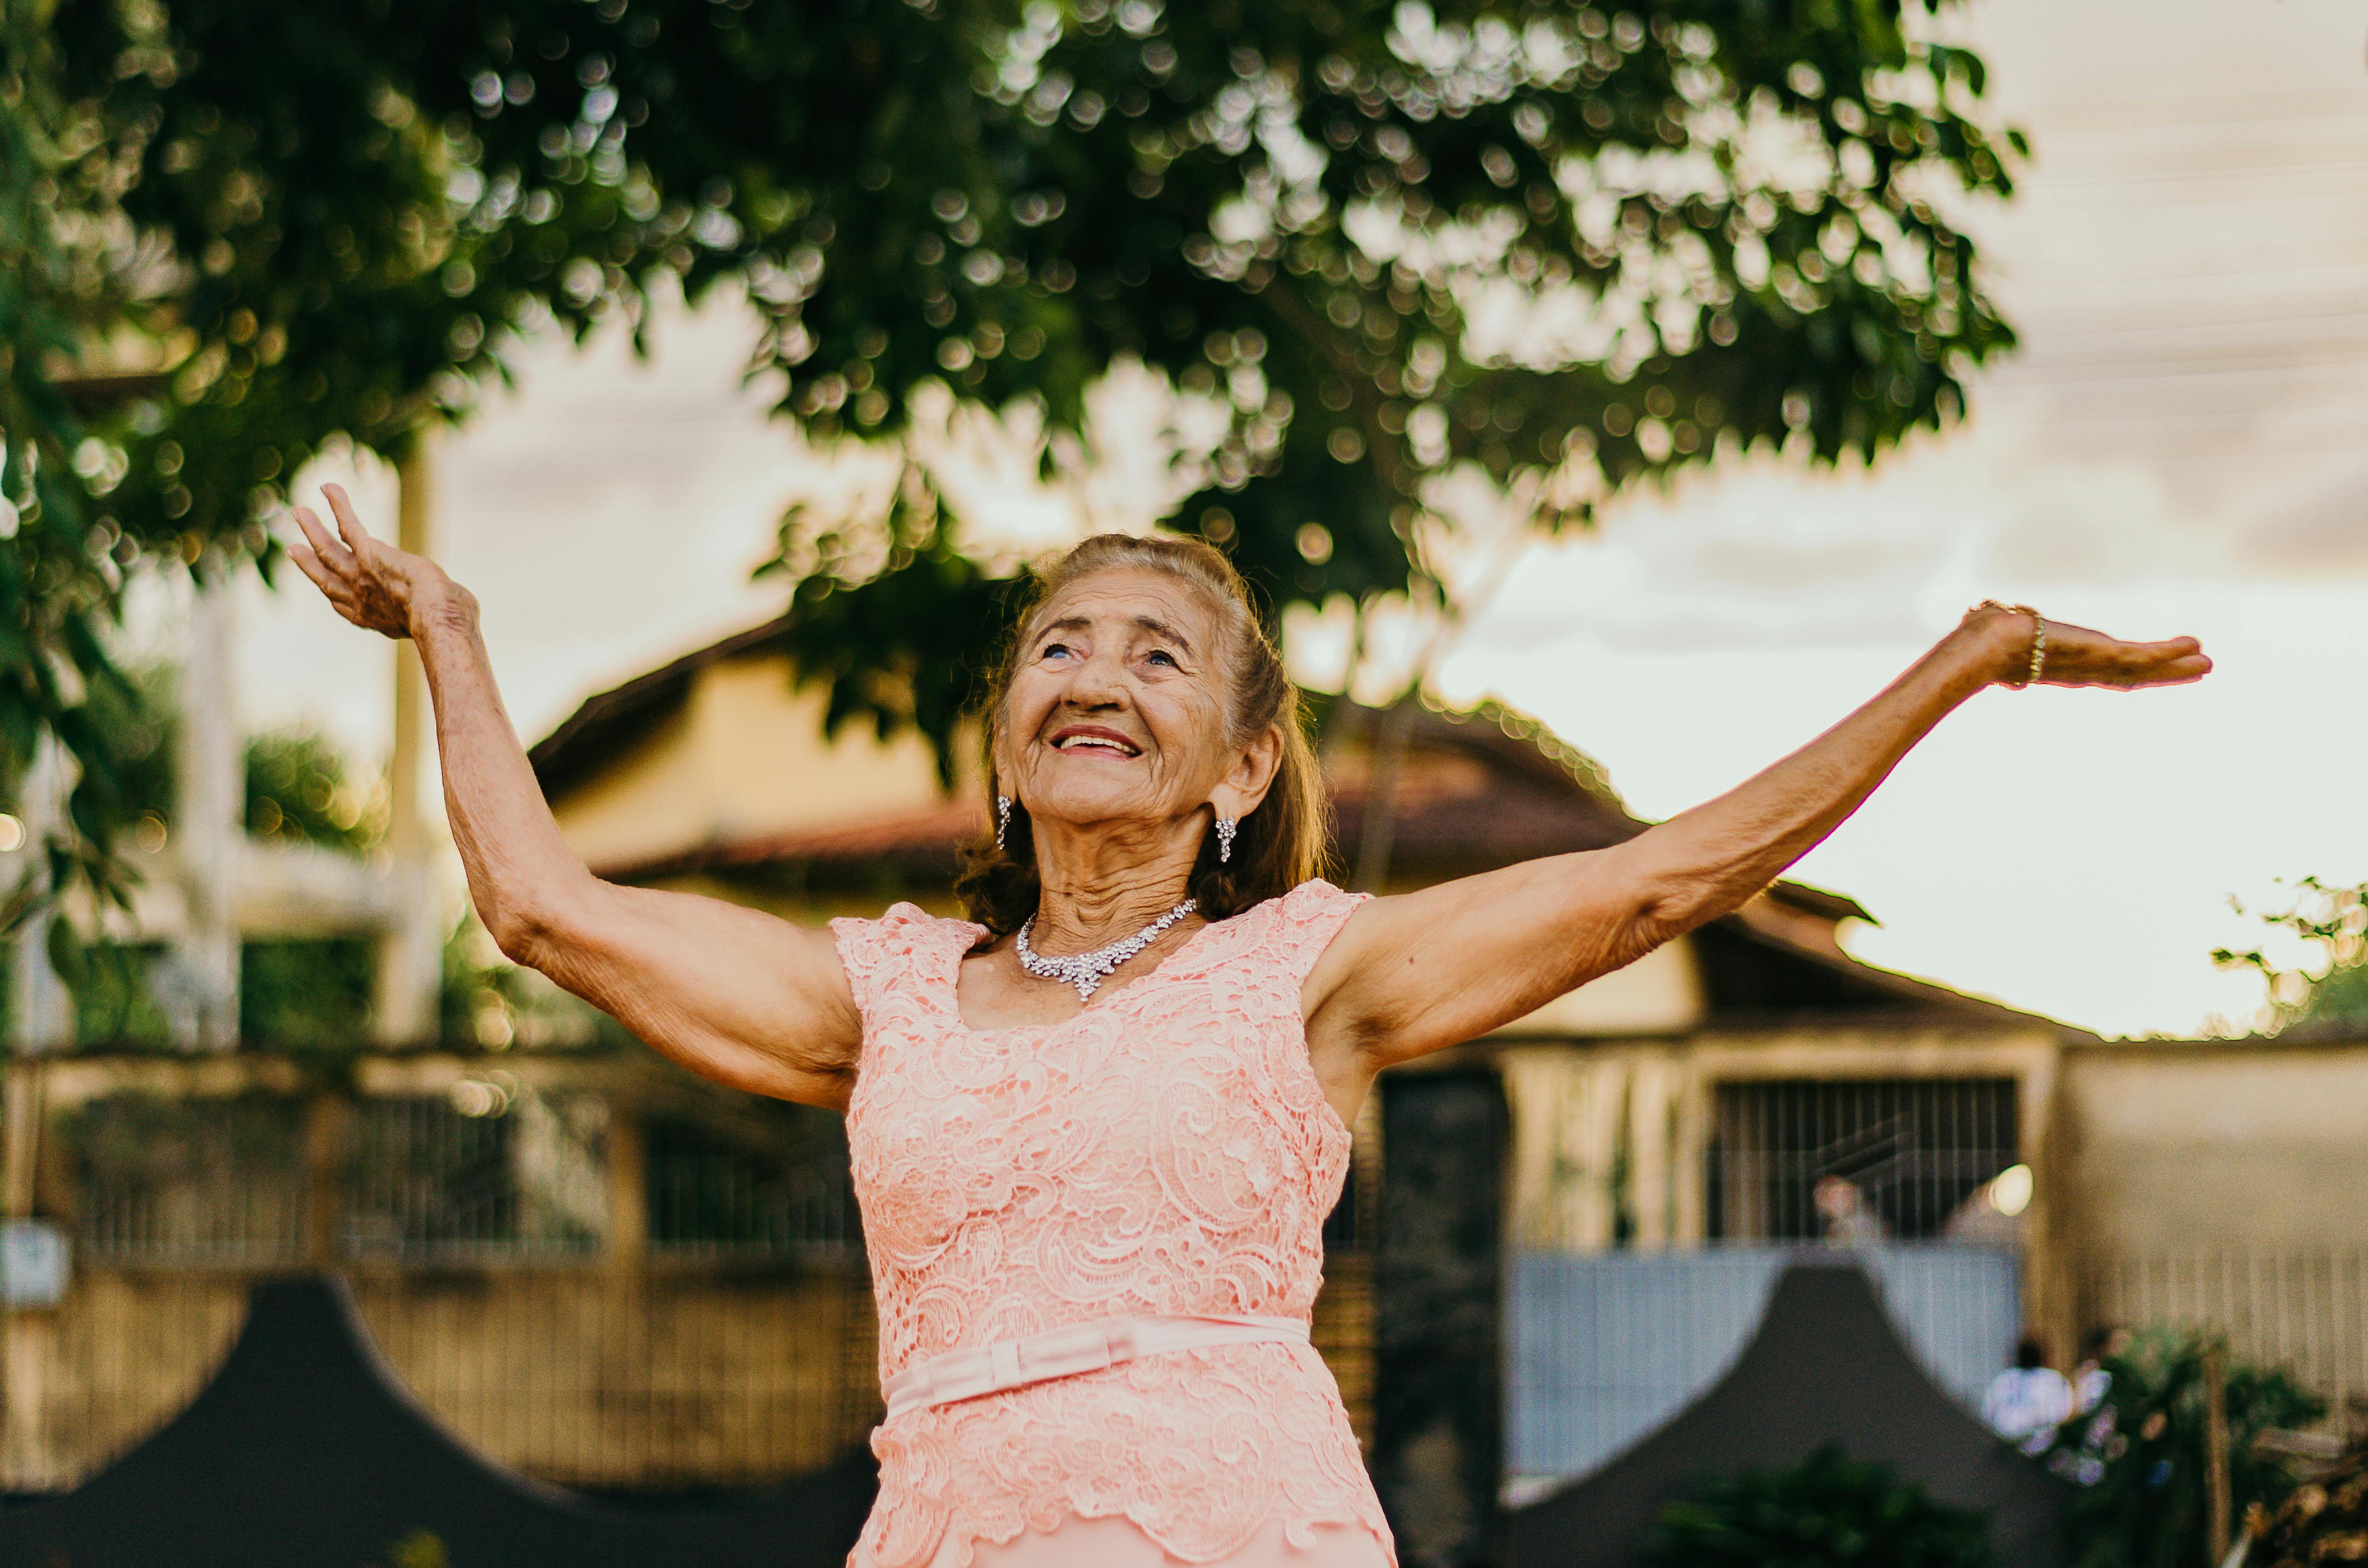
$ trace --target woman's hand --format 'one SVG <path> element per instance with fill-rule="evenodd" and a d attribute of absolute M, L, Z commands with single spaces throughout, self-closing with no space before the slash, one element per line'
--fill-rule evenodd
<path fill-rule="evenodd" d="M 423 610 L 440 607 L 464 593 L 434 562 L 373 539 L 363 528 L 343 487 L 331 483 L 322 487 L 338 525 L 334 538 L 310 508 L 299 506 L 292 512 L 308 543 L 290 547 L 290 558 L 348 622 L 397 639 L 414 636 L 415 617 Z"/>
<path fill-rule="evenodd" d="M 2084 627 L 2050 619 L 2045 621 L 2044 658 L 2039 684 L 2128 689 L 2196 682 L 2214 667 L 2196 639 L 2186 637 L 2150 642 L 2125 642 Z M 2019 609 L 1985 605 L 1966 613 L 1960 634 L 1981 639 L 1987 652 L 1993 682 L 2018 686 L 2025 683 L 2031 672 L 2033 630 L 2031 615 Z"/>

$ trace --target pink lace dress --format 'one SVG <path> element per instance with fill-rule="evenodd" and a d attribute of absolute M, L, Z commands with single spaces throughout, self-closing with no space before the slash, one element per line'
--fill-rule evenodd
<path fill-rule="evenodd" d="M 1120 1314 L 1308 1316 L 1321 1280 L 1323 1221 L 1343 1188 L 1350 1136 L 1325 1099 L 1308 1058 L 1300 1000 L 1305 976 L 1361 898 L 1318 881 L 1199 931 L 1149 974 L 1104 991 L 1061 1024 L 973 1031 L 960 1020 L 958 967 L 985 931 L 901 903 L 878 921 L 834 921 L 837 945 L 864 1020 L 864 1043 L 847 1124 L 877 1298 L 882 1380 L 925 1358 Z M 1017 1568 L 1021 1564 L 1291 1563 L 1304 1568 L 1377 1568 L 1395 1562 L 1388 1531 L 1329 1370 L 1308 1345 L 1270 1342 L 1174 1351 L 899 1415 L 874 1431 L 882 1493 L 850 1562 L 854 1568 Z"/>

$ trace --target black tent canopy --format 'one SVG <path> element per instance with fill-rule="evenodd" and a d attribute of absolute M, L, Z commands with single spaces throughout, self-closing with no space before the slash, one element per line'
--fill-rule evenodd
<path fill-rule="evenodd" d="M 2054 1568 L 2060 1562 L 2059 1521 L 2065 1484 L 2008 1447 L 1929 1379 L 1902 1343 L 1863 1269 L 1845 1256 L 1796 1261 L 1780 1278 L 1757 1333 L 1729 1373 L 1669 1422 L 1600 1471 L 1508 1515 L 1508 1560 L 1520 1568 L 1631 1568 L 1641 1562 L 1651 1522 L 1663 1505 L 1690 1494 L 1706 1478 L 1791 1466 L 1830 1443 L 1855 1458 L 1885 1462 L 1943 1501 L 1989 1513 L 1998 1561 L 2014 1568 Z"/>
<path fill-rule="evenodd" d="M 608 1507 L 506 1471 L 469 1450 L 416 1404 L 376 1353 L 346 1290 L 331 1278 L 306 1278 L 258 1286 L 243 1331 L 218 1372 L 186 1410 L 124 1457 L 65 1496 L 0 1514 L 0 1568 L 359 1568 L 389 1562 L 393 1547 L 425 1530 L 440 1540 L 454 1568 L 836 1568 L 851 1549 L 877 1484 L 870 1455 L 860 1453 L 742 1504 L 649 1512 Z"/>

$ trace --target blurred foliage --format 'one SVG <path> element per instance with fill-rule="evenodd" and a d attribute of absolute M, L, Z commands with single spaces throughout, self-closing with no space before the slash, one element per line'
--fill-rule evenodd
<path fill-rule="evenodd" d="M 1645 1560 L 1651 1568 L 1986 1568 L 1993 1560 L 1987 1516 L 1941 1503 L 1884 1465 L 1850 1460 L 1835 1447 L 1826 1447 L 1791 1471 L 1747 1472 L 1706 1486 L 1696 1497 L 1663 1508 L 1651 1537 Z"/>
<path fill-rule="evenodd" d="M 248 835 L 267 841 L 310 845 L 356 855 L 366 853 L 384 835 L 384 786 L 379 779 L 354 779 L 347 759 L 332 742 L 310 727 L 293 727 L 249 736 L 244 746 L 244 824 Z M 95 692 L 89 705 L 95 719 L 112 732 L 118 744 L 120 798 L 138 845 L 148 849 L 162 847 L 175 820 L 180 722 L 177 669 L 166 663 L 131 668 L 123 687 Z"/>
<path fill-rule="evenodd" d="M 2368 1449 L 2356 1442 L 2333 1463 L 2294 1488 L 2272 1511 L 2267 1508 L 2248 1519 L 2256 1539 L 2247 1559 L 2258 1568 L 2307 1568 L 2330 1562 L 2368 1561 Z"/>
<path fill-rule="evenodd" d="M 2096 1412 L 2064 1424 L 2043 1462 L 2079 1486 L 2066 1514 L 2066 1541 L 2074 1568 L 2189 1568 L 2205 1559 L 2206 1509 L 2204 1336 L 2191 1331 L 2155 1329 L 2137 1334 L 2125 1353 L 2102 1363 L 2112 1381 Z M 2254 1505 L 2274 1506 L 2296 1483 L 2292 1460 L 2255 1446 L 2263 1431 L 2305 1426 L 2326 1415 L 2325 1402 L 2284 1372 L 2226 1357 L 2225 1377 L 2233 1508 L 2239 1517 Z"/>
<path fill-rule="evenodd" d="M 1140 358 L 1221 414 L 1224 434 L 1178 524 L 1224 544 L 1273 602 L 1422 588 L 1436 580 L 1415 545 L 1427 480 L 1465 460 L 1528 494 L 1547 527 L 1583 517 L 1602 493 L 1738 443 L 1783 442 L 1827 460 L 1949 422 L 1970 369 L 2012 343 L 1947 211 L 1964 191 L 2006 194 L 2021 142 L 1985 129 L 1983 64 L 1900 1 L 1670 0 L 1616 12 L 1566 0 L 423 0 L 399 6 L 232 0 L 0 0 L 0 752 L 22 764 L 47 723 L 81 765 L 59 870 L 107 880 L 128 760 L 90 704 L 122 683 L 98 635 L 140 562 L 207 572 L 272 551 L 262 524 L 302 464 L 339 440 L 394 452 L 425 423 L 466 415 L 520 334 L 554 320 L 579 336 L 609 319 L 642 335 L 653 288 L 743 286 L 764 317 L 754 357 L 812 433 L 897 438 L 932 382 L 988 404 L 1038 399 L 1055 433 L 1078 429 L 1087 387 L 1118 358 Z M 827 661 L 834 712 L 949 736 L 983 643 L 962 640 L 1005 614 L 1015 562 L 977 560 L 916 463 L 906 505 L 884 531 L 791 516 L 780 556 L 819 626 L 892 634 Z"/>
<path fill-rule="evenodd" d="M 240 949 L 240 1037 L 243 1043 L 267 1048 L 335 1051 L 368 1046 L 376 960 L 374 941 L 367 936 L 247 940 Z M 464 915 L 446 942 L 438 1004 L 438 1040 L 496 1049 L 582 1045 L 609 1038 L 604 1017 L 498 957 L 471 915 Z M 162 944 L 102 941 L 78 945 L 76 963 L 67 976 L 76 1015 L 75 1038 L 86 1045 L 120 1049 L 164 1048 L 171 1040 L 171 1024 L 159 991 L 172 986 L 171 955 Z M 4 981 L 14 952 L 0 947 L 0 981 Z"/>
<path fill-rule="evenodd" d="M 374 780 L 367 790 L 349 780 L 345 757 L 330 742 L 311 729 L 290 729 L 250 737 L 245 751 L 245 829 L 253 837 L 267 841 L 312 845 L 356 855 L 365 853 L 384 835 L 384 789 Z"/>
<path fill-rule="evenodd" d="M 622 1043 L 632 1039 L 614 1019 L 501 955 L 472 908 L 465 908 L 444 943 L 438 1017 L 438 1040 L 449 1042 L 463 1042 L 492 1050 L 582 1046 L 598 1043 Z"/>
<path fill-rule="evenodd" d="M 2259 949 L 2240 952 L 2226 949 L 2214 950 L 2214 962 L 2225 968 L 2250 969 L 2263 975 L 2268 999 L 2260 1023 L 2265 1033 L 2306 1021 L 2368 1025 L 2368 885 L 2336 888 L 2306 876 L 2296 886 L 2296 895 L 2285 910 L 2260 914 L 2263 923 L 2318 948 L 2323 963 L 2283 969 Z"/>
<path fill-rule="evenodd" d="M 366 936 L 248 941 L 242 944 L 240 959 L 239 1033 L 243 1043 L 297 1050 L 331 1051 L 357 1046 L 366 1036 L 376 972 L 375 941 Z"/>

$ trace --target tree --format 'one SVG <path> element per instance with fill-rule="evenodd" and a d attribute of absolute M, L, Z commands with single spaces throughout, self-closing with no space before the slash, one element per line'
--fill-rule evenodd
<path fill-rule="evenodd" d="M 13 533 L 0 554 L 0 744 L 18 757 L 51 725 L 83 765 L 73 813 L 96 874 L 122 811 L 110 738 L 88 722 L 84 689 L 116 680 L 100 636 L 128 570 L 272 555 L 260 525 L 300 465 L 335 436 L 392 450 L 425 423 L 466 415 L 518 335 L 552 318 L 580 335 L 609 318 L 643 330 L 652 287 L 743 285 L 765 315 L 755 363 L 781 373 L 782 408 L 814 433 L 895 440 L 928 382 L 992 404 L 1039 399 L 1053 430 L 1076 430 L 1087 385 L 1120 358 L 1139 358 L 1224 412 L 1225 435 L 1176 524 L 1227 547 L 1273 603 L 1423 588 L 1426 483 L 1463 462 L 1520 491 L 1549 528 L 1584 517 L 1600 494 L 1702 460 L 1721 443 L 1790 442 L 1826 460 L 1950 420 L 1970 368 L 2011 345 L 1946 206 L 1966 191 L 2005 194 L 2020 141 L 1984 130 L 1982 64 L 1896 1 L 1670 0 L 1618 10 L 1563 0 L 442 0 L 341 6 L 269 0 L 0 0 L 0 403 Z M 917 468 L 883 529 L 792 516 L 782 530 L 809 664 L 832 683 L 832 713 L 949 736 L 1019 573 L 975 550 Z"/>
<path fill-rule="evenodd" d="M 2260 948 L 2248 950 L 2216 949 L 2212 957 L 2219 967 L 2252 970 L 2263 975 L 2268 995 L 2259 1021 L 2265 1033 L 2306 1022 L 2357 1024 L 2368 1020 L 2368 885 L 2338 888 L 2308 876 L 2295 885 L 2295 895 L 2285 909 L 2260 914 L 2262 923 L 2317 949 L 2312 960 L 2290 969 L 2279 966 Z"/>

